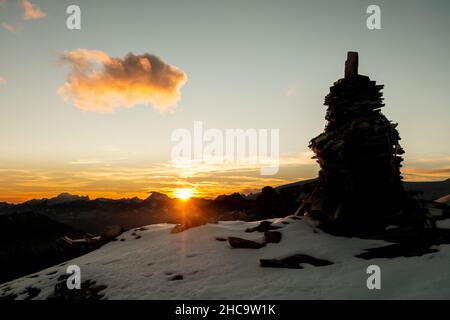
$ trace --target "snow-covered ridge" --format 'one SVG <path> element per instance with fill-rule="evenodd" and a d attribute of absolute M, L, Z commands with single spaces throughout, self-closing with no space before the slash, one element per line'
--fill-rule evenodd
<path fill-rule="evenodd" d="M 448 270 L 450 259 L 450 245 L 438 246 L 439 251 L 421 256 L 406 258 L 364 260 L 354 257 L 366 249 L 384 246 L 389 243 L 379 240 L 366 240 L 355 238 L 336 237 L 322 232 L 302 219 L 288 217 L 271 220 L 282 234 L 281 243 L 270 243 L 259 249 L 241 249 L 231 248 L 228 242 L 216 239 L 231 237 L 238 237 L 262 242 L 265 233 L 244 231 L 249 228 L 257 226 L 259 222 L 223 222 L 196 227 L 180 233 L 172 234 L 173 224 L 159 224 L 129 231 L 114 241 L 97 250 L 59 266 L 52 267 L 32 275 L 18 279 L 0 286 L 0 296 L 14 296 L 18 299 L 28 299 L 33 291 L 33 299 L 44 299 L 53 295 L 55 286 L 66 272 L 66 266 L 74 264 L 80 266 L 82 282 L 90 280 L 103 287 L 100 293 L 106 299 L 408 299 L 444 299 L 450 297 L 450 276 Z M 318 267 L 306 264 L 303 269 L 262 268 L 258 259 L 282 258 L 297 253 L 331 261 L 333 265 Z M 382 273 L 382 290 L 368 290 L 366 286 L 366 268 L 373 264 L 380 265 Z"/>
<path fill-rule="evenodd" d="M 435 202 L 445 204 L 450 206 L 450 194 L 447 195 L 442 197 L 436 200 L 435 201 Z"/>

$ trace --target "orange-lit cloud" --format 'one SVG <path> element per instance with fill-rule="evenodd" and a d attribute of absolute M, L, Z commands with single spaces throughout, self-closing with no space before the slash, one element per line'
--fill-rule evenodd
<path fill-rule="evenodd" d="M 7 31 L 12 33 L 16 31 L 16 28 L 12 25 L 5 23 L 3 23 L 2 26 L 3 29 Z"/>
<path fill-rule="evenodd" d="M 450 178 L 450 167 L 448 167 L 433 169 L 414 167 L 406 167 L 402 169 L 402 176 L 404 176 L 406 181 L 437 181 L 444 180 Z"/>
<path fill-rule="evenodd" d="M 178 102 L 181 96 L 180 90 L 187 80 L 186 74 L 177 67 L 167 64 L 158 57 L 150 54 L 136 55 L 129 53 L 122 59 L 111 57 L 104 52 L 96 50 L 76 49 L 76 50 L 65 52 L 61 60 L 72 67 L 65 83 L 58 91 L 61 97 L 66 101 L 72 100 L 75 105 L 82 110 L 100 112 L 111 112 L 118 107 L 130 108 L 138 104 L 151 104 L 161 112 L 168 110 Z"/>
<path fill-rule="evenodd" d="M 402 168 L 401 172 L 404 177 L 406 181 L 429 181 L 444 180 L 450 178 L 450 156 L 447 154 L 413 154 L 405 158 L 405 167 Z"/>
<path fill-rule="evenodd" d="M 23 16 L 24 20 L 35 20 L 40 19 L 46 17 L 46 13 L 41 10 L 40 8 L 33 4 L 28 0 L 23 0 L 22 3 L 22 7 L 24 11 L 24 12 Z"/>
<path fill-rule="evenodd" d="M 4 79 L 1 75 L 0 77 L 0 86 L 7 84 L 6 83 L 5 77 Z"/>

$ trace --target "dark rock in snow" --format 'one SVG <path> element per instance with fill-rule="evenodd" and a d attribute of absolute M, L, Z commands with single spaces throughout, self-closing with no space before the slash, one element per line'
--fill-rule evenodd
<path fill-rule="evenodd" d="M 26 296 L 25 300 L 30 300 L 38 296 L 41 291 L 41 289 L 33 287 L 27 287 L 24 292 L 21 293 L 27 293 L 27 298 Z"/>
<path fill-rule="evenodd" d="M 431 247 L 446 244 L 450 244 L 450 229 L 431 228 L 421 229 L 403 228 L 399 227 L 384 231 L 383 233 L 371 235 L 368 239 L 382 239 L 391 242 L 395 242 L 394 244 L 382 247 L 366 249 L 367 252 L 357 255 L 356 257 L 368 260 L 378 258 L 386 258 L 407 257 L 420 256 L 429 253 L 437 252 L 438 250 Z"/>
<path fill-rule="evenodd" d="M 273 230 L 280 229 L 280 227 L 270 225 L 273 223 L 269 221 L 262 221 L 258 226 L 251 228 L 246 229 L 245 232 L 255 232 L 253 231 L 264 232 L 269 230 Z"/>
<path fill-rule="evenodd" d="M 395 244 L 373 249 L 367 249 L 367 252 L 359 255 L 357 257 L 365 259 L 382 258 L 393 258 L 402 256 L 405 257 L 420 256 L 424 254 L 439 251 L 430 247 L 446 244 L 450 244 L 450 229 L 432 228 L 419 229 L 415 228 L 395 227 L 376 234 L 372 234 L 362 238 L 371 239 L 379 239 L 395 243 Z"/>
<path fill-rule="evenodd" d="M 60 281 L 58 282 L 65 280 L 67 280 L 69 276 L 69 274 L 64 274 L 60 275 L 57 279 L 57 281 Z"/>
<path fill-rule="evenodd" d="M 169 278 L 169 281 L 177 281 L 182 280 L 184 279 L 183 275 L 179 274 L 175 275 L 174 276 Z"/>
<path fill-rule="evenodd" d="M 10 294 L 1 295 L 0 297 L 0 301 L 4 301 L 15 300 L 17 297 L 17 295 L 12 293 L 8 293 Z"/>
<path fill-rule="evenodd" d="M 282 236 L 281 232 L 275 231 L 266 231 L 264 232 L 265 238 L 266 243 L 279 243 L 281 240 Z"/>
<path fill-rule="evenodd" d="M 301 254 L 297 254 L 281 259 L 260 259 L 261 267 L 284 268 L 288 268 L 301 269 L 304 267 L 300 264 L 310 264 L 317 267 L 324 266 L 328 266 L 334 263 L 326 260 L 315 258 L 307 255 Z"/>
<path fill-rule="evenodd" d="M 377 248 L 366 249 L 367 252 L 354 256 L 360 258 L 367 260 L 382 258 L 388 258 L 390 259 L 400 257 L 406 257 L 421 256 L 425 254 L 437 252 L 439 250 L 430 248 L 428 245 L 413 244 L 401 243 L 394 244 Z"/>
<path fill-rule="evenodd" d="M 254 241 L 240 238 L 236 237 L 230 237 L 229 236 L 228 241 L 231 247 L 236 248 L 240 248 L 257 249 L 261 248 L 265 246 L 265 243 L 261 243 Z"/>
<path fill-rule="evenodd" d="M 106 227 L 105 226 L 105 231 L 103 232 L 102 237 L 106 239 L 113 239 L 120 235 L 120 234 L 124 232 L 124 230 L 121 226 L 115 225 L 111 225 Z"/>
<path fill-rule="evenodd" d="M 58 282 L 55 286 L 53 294 L 46 299 L 51 300 L 98 300 L 102 299 L 104 295 L 99 293 L 104 290 L 108 287 L 104 285 L 96 285 L 96 281 L 88 280 L 81 282 L 81 289 L 75 289 L 71 290 L 67 288 L 66 280 Z"/>
<path fill-rule="evenodd" d="M 205 217 L 197 216 L 192 216 L 185 222 L 181 224 L 177 224 L 171 231 L 171 233 L 179 233 L 194 227 L 200 226 L 205 224 L 209 222 L 208 221 Z"/>

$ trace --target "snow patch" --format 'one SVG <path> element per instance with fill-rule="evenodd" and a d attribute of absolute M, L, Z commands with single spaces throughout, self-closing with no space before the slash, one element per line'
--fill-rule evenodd
<path fill-rule="evenodd" d="M 229 221 L 203 225 L 175 234 L 170 234 L 173 224 L 161 224 L 151 225 L 137 231 L 130 230 L 119 237 L 126 240 L 111 242 L 97 250 L 72 260 L 63 265 L 55 266 L 26 277 L 20 278 L 0 286 L 0 296 L 9 287 L 8 293 L 16 294 L 18 299 L 26 299 L 25 289 L 29 287 L 41 289 L 34 299 L 45 299 L 53 294 L 55 285 L 59 282 L 68 265 L 77 264 L 81 269 L 82 281 L 91 280 L 106 288 L 100 293 L 107 299 L 445 299 L 450 297 L 450 275 L 448 271 L 450 260 L 450 245 L 441 245 L 438 252 L 417 257 L 405 258 L 364 260 L 354 257 L 367 249 L 389 245 L 386 241 L 354 238 L 336 237 L 322 232 L 304 221 L 288 217 L 281 219 L 271 219 L 272 223 L 280 228 L 282 239 L 279 244 L 269 243 L 261 249 L 233 249 L 226 243 L 215 238 L 239 237 L 259 242 L 264 234 L 259 232 L 245 233 L 246 229 L 256 227 L 260 222 Z M 317 267 L 306 265 L 301 269 L 262 268 L 259 259 L 280 259 L 294 254 L 302 254 L 331 261 L 333 265 Z M 368 290 L 366 286 L 366 268 L 373 264 L 380 266 L 382 274 L 382 290 Z M 137 240 L 133 232 L 141 237 Z M 449 223 L 447 219 L 439 223 Z"/>

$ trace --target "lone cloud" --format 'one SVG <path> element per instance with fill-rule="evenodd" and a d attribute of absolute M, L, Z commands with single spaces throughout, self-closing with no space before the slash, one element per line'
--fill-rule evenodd
<path fill-rule="evenodd" d="M 40 8 L 33 4 L 28 0 L 23 0 L 22 3 L 22 7 L 24 11 L 24 15 L 23 16 L 24 20 L 33 20 L 40 19 L 46 17 L 46 13 L 41 10 Z"/>
<path fill-rule="evenodd" d="M 187 75 L 179 68 L 167 64 L 158 57 L 150 54 L 136 55 L 129 53 L 122 59 L 110 57 L 103 51 L 78 49 L 65 52 L 61 59 L 72 67 L 64 85 L 57 91 L 65 101 L 72 100 L 77 107 L 83 110 L 99 112 L 111 112 L 118 107 L 125 107 L 130 108 L 138 104 L 151 104 L 161 112 L 166 111 L 180 100 L 180 89 L 187 81 Z"/>

